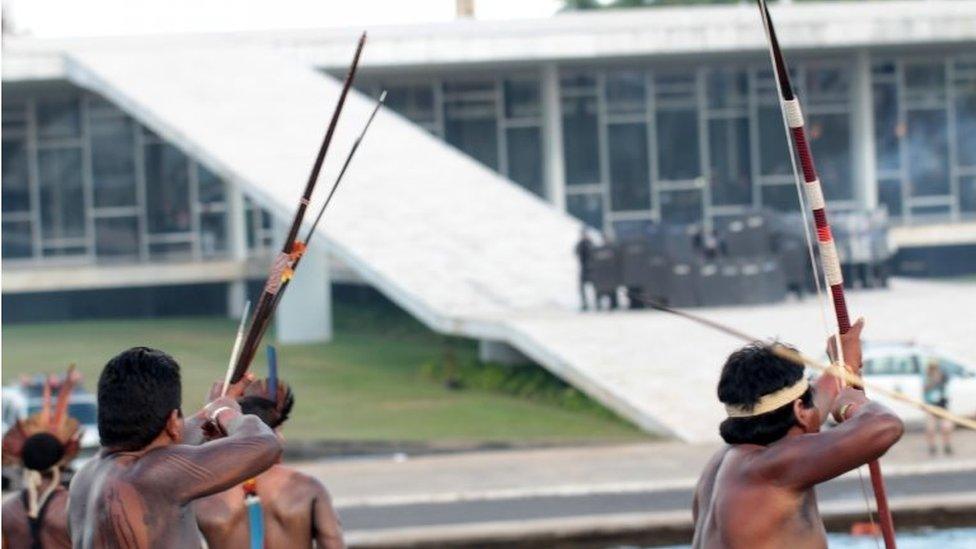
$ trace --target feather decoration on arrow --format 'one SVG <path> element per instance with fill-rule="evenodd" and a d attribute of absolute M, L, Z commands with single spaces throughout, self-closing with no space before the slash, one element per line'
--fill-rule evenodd
<path fill-rule="evenodd" d="M 244 376 L 256 352 L 284 286 L 293 274 L 294 267 L 306 248 L 305 243 L 297 240 L 298 233 L 302 224 L 339 119 L 356 73 L 366 38 L 365 32 L 360 36 L 353 58 L 323 140 L 316 157 L 297 209 L 281 250 L 272 263 L 269 275 L 252 317 L 247 331 L 229 378 L 229 384 L 236 383 Z"/>

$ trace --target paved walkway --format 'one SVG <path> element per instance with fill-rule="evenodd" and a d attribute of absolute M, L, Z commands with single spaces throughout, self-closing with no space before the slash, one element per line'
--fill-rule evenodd
<path fill-rule="evenodd" d="M 662 442 L 615 446 L 576 447 L 530 450 L 479 452 L 411 458 L 401 456 L 300 463 L 298 468 L 325 481 L 339 507 L 490 499 L 654 490 L 693 486 L 706 461 L 720 445 L 716 443 L 688 444 L 677 442 Z M 930 458 L 921 433 L 911 432 L 882 459 L 883 471 L 888 475 L 959 470 L 976 470 L 976 433 L 959 431 L 955 433 L 955 456 Z"/>
<path fill-rule="evenodd" d="M 328 486 L 345 524 L 350 547 L 391 547 L 504 546 L 508 543 L 544 547 L 553 540 L 589 540 L 648 536 L 652 531 L 655 539 L 686 540 L 691 524 L 690 503 L 697 476 L 717 445 L 668 442 L 617 446 L 486 452 L 408 458 L 404 456 L 305 463 L 298 467 L 322 479 Z M 922 433 L 910 433 L 882 459 L 891 507 L 901 518 L 931 520 L 933 513 L 948 521 L 949 516 L 971 517 L 976 505 L 976 433 L 955 433 L 955 456 L 929 458 Z M 866 506 L 858 473 L 850 473 L 817 489 L 824 518 L 836 526 L 866 519 Z M 866 467 L 863 484 L 870 490 Z"/>

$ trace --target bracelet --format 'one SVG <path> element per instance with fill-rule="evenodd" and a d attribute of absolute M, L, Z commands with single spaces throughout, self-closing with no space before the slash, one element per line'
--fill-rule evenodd
<path fill-rule="evenodd" d="M 849 402 L 844 404 L 840 410 L 838 415 L 842 421 L 846 421 L 848 419 L 847 414 L 855 405 L 855 403 Z"/>
<path fill-rule="evenodd" d="M 228 406 L 221 406 L 212 412 L 209 416 L 209 421 L 215 424 L 220 424 L 217 420 L 220 413 L 227 410 L 232 410 L 232 408 Z"/>

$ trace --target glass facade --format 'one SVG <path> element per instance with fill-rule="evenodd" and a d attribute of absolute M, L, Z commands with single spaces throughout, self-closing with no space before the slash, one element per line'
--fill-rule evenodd
<path fill-rule="evenodd" d="M 756 208 L 799 209 L 790 156 L 773 76 L 763 60 L 751 63 L 690 67 L 678 69 L 634 66 L 609 69 L 561 67 L 558 88 L 566 210 L 600 229 L 637 226 L 650 221 L 695 222 Z M 923 60 L 873 57 L 871 78 L 878 202 L 888 208 L 895 223 L 937 222 L 976 217 L 976 57 L 948 55 Z M 541 76 L 529 76 L 469 79 L 443 76 L 388 87 L 390 107 L 482 162 L 542 196 L 546 162 L 542 146 Z M 857 208 L 862 183 L 854 180 L 854 65 L 846 58 L 794 61 L 791 78 L 804 106 L 808 134 L 825 194 L 834 209 Z M 377 93 L 382 81 L 369 89 Z"/>
<path fill-rule="evenodd" d="M 976 218 L 976 95 L 976 56 L 959 56 L 946 59 L 877 59 L 872 68 L 879 201 L 886 206 L 892 217 L 904 223 L 934 222 Z"/>
<path fill-rule="evenodd" d="M 80 264 L 172 260 L 201 260 L 228 256 L 227 184 L 100 97 L 66 86 L 37 92 L 4 90 L 2 148 L 3 259 L 15 262 Z M 270 216 L 248 204 L 247 211 L 251 250 L 257 252 L 270 245 Z"/>
<path fill-rule="evenodd" d="M 430 78 L 407 83 L 400 79 L 369 86 L 369 91 L 376 94 L 380 88 L 388 91 L 386 103 L 390 108 L 436 135 L 488 167 L 506 176 L 527 190 L 539 196 L 544 196 L 544 176 L 541 91 L 538 77 L 517 74 L 498 77 L 461 78 L 445 80 Z"/>
<path fill-rule="evenodd" d="M 619 229 L 653 221 L 690 223 L 761 207 L 795 210 L 798 206 L 787 145 L 772 73 L 759 66 L 728 66 L 657 70 L 641 68 L 563 71 L 560 84 L 568 209 L 601 229 Z M 825 181 L 825 191 L 834 203 L 849 207 L 854 197 L 851 181 L 850 74 L 843 64 L 809 62 L 797 64 L 793 82 L 803 95 L 812 145 Z M 578 205 L 585 203 L 590 206 L 583 218 Z M 592 211 L 599 203 L 602 210 L 598 215 Z"/>
<path fill-rule="evenodd" d="M 649 221 L 696 222 L 764 207 L 787 211 L 799 207 L 774 79 L 763 58 L 754 61 L 673 68 L 652 66 L 560 67 L 553 91 L 544 95 L 540 71 L 505 72 L 373 80 L 367 91 L 387 89 L 390 108 L 538 196 L 546 196 L 547 163 L 545 126 L 559 125 L 563 139 L 548 150 L 561 150 L 566 211 L 594 226 L 609 231 L 637 230 Z M 103 99 L 67 85 L 36 90 L 4 85 L 2 145 L 2 254 L 12 261 L 88 263 L 122 261 L 195 260 L 227 256 L 229 245 L 226 183 Z M 971 54 L 918 57 L 872 54 L 870 82 L 877 198 L 898 224 L 976 220 L 976 57 Z M 857 208 L 863 183 L 855 180 L 855 65 L 845 58 L 794 61 L 791 75 L 805 109 L 808 134 L 827 198 L 833 208 Z M 247 241 L 252 250 L 269 247 L 272 235 L 270 216 L 246 200 Z M 544 109 L 543 96 L 559 99 Z M 557 114 L 559 120 L 544 122 L 545 113 Z"/>

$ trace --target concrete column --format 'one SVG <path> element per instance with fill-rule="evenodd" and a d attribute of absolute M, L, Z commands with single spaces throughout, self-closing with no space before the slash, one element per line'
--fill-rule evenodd
<path fill-rule="evenodd" d="M 226 217 L 228 241 L 228 249 L 230 257 L 243 265 L 248 255 L 247 244 L 245 210 L 243 193 L 237 185 L 227 184 L 227 208 Z M 227 315 L 238 320 L 243 311 L 243 306 L 247 298 L 246 291 L 246 280 L 243 275 L 244 270 L 242 267 L 242 278 L 229 282 L 227 290 Z"/>
<path fill-rule="evenodd" d="M 332 339 L 331 282 L 327 254 L 320 241 L 319 244 L 307 250 L 284 296 L 278 306 L 275 316 L 277 340 L 281 343 L 306 343 L 325 342 Z M 289 228 L 276 220 L 274 224 L 274 231 L 277 238 L 283 238 Z M 276 241 L 275 246 L 276 251 L 282 246 Z"/>
<path fill-rule="evenodd" d="M 543 119 L 543 136 L 545 163 L 546 193 L 547 199 L 560 210 L 565 211 L 565 177 L 563 147 L 561 106 L 559 90 L 559 79 L 558 68 L 555 63 L 549 63 L 543 66 L 541 79 Z"/>
<path fill-rule="evenodd" d="M 520 364 L 531 363 L 532 361 L 517 349 L 502 341 L 486 340 L 480 340 L 478 349 L 480 362 L 492 362 L 504 364 Z"/>
<path fill-rule="evenodd" d="M 853 62 L 852 101 L 852 176 L 855 187 L 855 198 L 861 206 L 870 209 L 877 207 L 878 203 L 876 154 L 872 80 L 870 56 L 868 50 L 860 50 L 855 56 Z"/>

